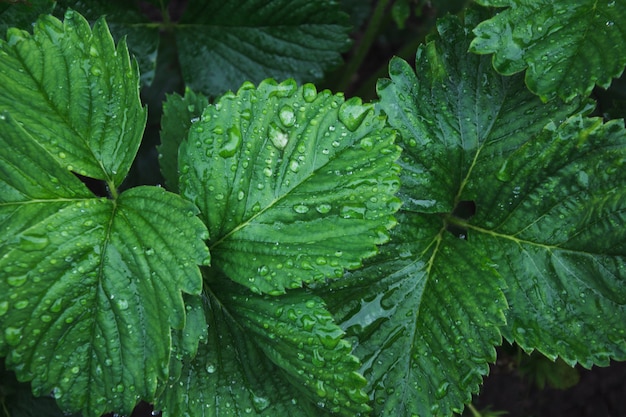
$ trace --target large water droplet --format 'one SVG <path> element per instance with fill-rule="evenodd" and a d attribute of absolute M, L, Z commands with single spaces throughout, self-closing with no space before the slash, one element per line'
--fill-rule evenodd
<path fill-rule="evenodd" d="M 7 313 L 8 309 L 9 309 L 9 305 L 8 301 L 1 301 L 0 304 L 0 316 L 2 316 Z"/>
<path fill-rule="evenodd" d="M 268 135 L 272 143 L 277 149 L 282 150 L 287 146 L 289 140 L 289 136 L 279 128 L 273 124 L 270 124 L 268 131 Z"/>
<path fill-rule="evenodd" d="M 317 95 L 317 91 L 315 85 L 308 83 L 303 85 L 302 90 L 302 94 L 305 101 L 309 103 L 313 102 L 316 99 Z"/>
<path fill-rule="evenodd" d="M 507 169 L 508 161 L 507 159 L 496 174 L 496 178 L 502 182 L 506 182 L 511 181 L 512 177 L 511 178 L 511 174 Z"/>
<path fill-rule="evenodd" d="M 340 214 L 343 218 L 348 219 L 363 219 L 365 216 L 366 208 L 364 205 L 356 203 L 357 204 L 351 204 L 342 206 L 340 210 Z"/>
<path fill-rule="evenodd" d="M 19 245 L 21 249 L 27 251 L 40 251 L 44 249 L 48 246 L 49 242 L 47 236 L 43 235 L 31 235 L 25 234 L 20 237 Z"/>
<path fill-rule="evenodd" d="M 351 131 L 357 130 L 371 109 L 371 105 L 362 105 L 362 100 L 358 97 L 353 97 L 346 101 L 339 107 L 338 114 L 339 120 Z"/>
<path fill-rule="evenodd" d="M 293 209 L 296 213 L 303 214 L 307 213 L 309 211 L 309 207 L 303 204 L 298 204 L 294 206 L 293 205 Z"/>
<path fill-rule="evenodd" d="M 329 204 L 323 203 L 320 204 L 316 206 L 316 211 L 317 211 L 321 214 L 325 214 L 329 212 L 332 208 L 333 207 Z"/>
<path fill-rule="evenodd" d="M 9 327 L 6 328 L 4 333 L 6 342 L 11 346 L 17 346 L 21 340 L 22 336 L 22 329 L 9 326 Z"/>
<path fill-rule="evenodd" d="M 282 124 L 286 127 L 291 127 L 295 124 L 296 120 L 296 117 L 294 111 L 292 107 L 288 105 L 285 105 L 280 109 L 279 114 L 279 118 Z"/>
<path fill-rule="evenodd" d="M 228 129 L 228 139 L 223 145 L 219 152 L 219 155 L 224 158 L 228 158 L 234 156 L 240 147 L 243 139 L 242 135 L 238 127 L 234 126 Z"/>
<path fill-rule="evenodd" d="M 7 283 L 12 286 L 17 287 L 21 286 L 27 281 L 27 277 L 26 275 L 23 275 L 19 276 L 9 276 L 7 279 Z"/>

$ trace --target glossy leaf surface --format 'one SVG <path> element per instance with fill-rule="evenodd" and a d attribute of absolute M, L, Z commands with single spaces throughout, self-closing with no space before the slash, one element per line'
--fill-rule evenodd
<path fill-rule="evenodd" d="M 256 87 L 247 83 L 235 94 L 229 93 L 205 110 L 200 120 L 191 126 L 188 139 L 182 143 L 179 154 L 180 184 L 181 192 L 198 206 L 211 235 L 210 246 L 214 266 L 232 279 L 256 292 L 280 294 L 287 288 L 297 288 L 303 284 L 341 278 L 344 270 L 358 267 L 362 259 L 376 254 L 376 246 L 388 240 L 387 230 L 396 223 L 392 216 L 399 206 L 395 193 L 399 185 L 395 162 L 400 149 L 393 144 L 394 134 L 385 124 L 384 118 L 376 115 L 371 105 L 362 105 L 358 99 L 346 100 L 325 90 L 318 94 L 311 83 L 298 88 L 292 79 L 280 84 L 268 79 Z"/>
<path fill-rule="evenodd" d="M 157 405 L 168 416 L 183 415 L 188 412 L 190 416 L 324 416 L 326 410 L 353 417 L 368 411 L 368 396 L 361 390 L 366 381 L 358 373 L 359 360 L 351 355 L 351 346 L 342 338 L 343 332 L 336 324 L 320 299 L 302 290 L 275 297 L 251 294 L 247 289 L 224 279 L 210 286 L 220 291 L 205 293 L 203 301 L 208 327 L 208 340 L 200 345 L 197 356 L 185 360 L 179 381 L 172 380 Z"/>
<path fill-rule="evenodd" d="M 27 132 L 34 137 L 57 162 L 71 171 L 119 186 L 127 174 L 139 146 L 145 123 L 146 113 L 139 100 L 137 85 L 138 69 L 129 57 L 125 42 L 115 46 L 104 20 L 99 20 L 92 31 L 86 20 L 77 13 L 70 11 L 63 22 L 45 14 L 34 26 L 34 35 L 12 27 L 7 33 L 7 41 L 0 41 L 0 111 L 9 111 L 13 118 L 23 123 Z"/>
<path fill-rule="evenodd" d="M 568 116 L 585 108 L 576 103 L 564 104 L 554 101 L 544 105 L 526 89 L 520 76 L 503 77 L 494 72 L 487 57 L 467 55 L 470 29 L 483 17 L 470 11 L 463 25 L 454 17 L 440 21 L 437 34 L 418 50 L 415 71 L 406 62 L 395 58 L 390 65 L 390 80 L 379 81 L 380 105 L 402 137 L 403 152 L 400 196 L 404 202 L 389 244 L 361 270 L 349 274 L 324 296 L 356 346 L 355 354 L 362 359 L 364 376 L 368 379 L 376 416 L 447 415 L 461 411 L 488 371 L 487 361 L 493 361 L 500 334 L 530 350 L 536 348 L 551 357 L 561 356 L 569 362 L 605 364 L 608 358 L 624 358 L 625 284 L 624 257 L 624 129 L 618 122 L 603 126 L 599 120 Z"/>
<path fill-rule="evenodd" d="M 545 99 L 557 95 L 568 101 L 579 95 L 588 96 L 595 85 L 607 88 L 614 77 L 618 77 L 623 71 L 626 64 L 626 2 L 622 0 L 607 0 L 603 1 L 589 0 L 561 1 L 545 0 L 538 1 L 518 0 L 478 0 L 484 6 L 507 7 L 498 14 L 476 26 L 474 32 L 477 36 L 470 46 L 471 51 L 482 54 L 493 54 L 493 64 L 498 71 L 507 75 L 526 70 L 525 80 L 529 89 Z"/>
<path fill-rule="evenodd" d="M 167 97 L 163 105 L 163 114 L 161 120 L 161 143 L 158 148 L 159 154 L 159 164 L 168 189 L 175 192 L 178 192 L 178 182 L 180 173 L 178 171 L 178 150 L 180 145 L 187 136 L 191 125 L 194 121 L 198 121 L 208 103 L 208 98 L 201 94 L 197 94 L 187 88 L 184 95 L 173 94 Z"/>
<path fill-rule="evenodd" d="M 116 50 L 102 20 L 95 25 L 93 35 L 84 18 L 71 11 L 63 24 L 48 15 L 37 22 L 34 36 L 12 29 L 2 47 L 2 76 L 15 75 L 16 79 L 0 85 L 0 102 L 4 106 L 0 119 L 0 222 L 3 232 L 0 241 L 0 353 L 22 381 L 31 381 L 35 395 L 53 394 L 63 411 L 82 411 L 85 416 L 98 416 L 107 411 L 130 412 L 139 399 L 153 400 L 158 380 L 167 379 L 171 329 L 184 327 L 185 311 L 181 292 L 200 293 L 201 279 L 197 264 L 209 261 L 203 240 L 209 236 L 202 222 L 196 216 L 198 209 L 184 199 L 156 187 L 138 187 L 119 194 L 111 188 L 111 199 L 95 197 L 71 171 L 68 164 L 113 186 L 119 184 L 132 160 L 146 119 L 138 98 L 138 74 L 122 43 Z M 107 74 L 92 74 L 96 64 L 110 62 L 112 72 L 118 64 L 129 71 Z M 71 95 L 62 92 L 47 100 L 36 98 L 60 86 L 72 90 Z M 102 88 L 101 92 L 90 94 L 92 88 Z M 72 108 L 75 99 L 80 111 Z M 71 66 L 60 64 L 77 60 Z"/>

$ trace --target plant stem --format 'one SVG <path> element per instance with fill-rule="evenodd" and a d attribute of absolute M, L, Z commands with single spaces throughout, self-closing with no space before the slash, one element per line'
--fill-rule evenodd
<path fill-rule="evenodd" d="M 466 405 L 471 412 L 473 417 L 482 417 L 481 413 L 473 406 L 474 405 L 470 403 Z"/>
<path fill-rule="evenodd" d="M 345 68 L 336 88 L 337 91 L 346 91 L 352 80 L 353 76 L 361 65 L 368 53 L 377 34 L 385 13 L 387 6 L 390 2 L 390 0 L 379 0 L 373 13 L 368 23 L 367 29 L 363 35 L 354 53 Z"/>

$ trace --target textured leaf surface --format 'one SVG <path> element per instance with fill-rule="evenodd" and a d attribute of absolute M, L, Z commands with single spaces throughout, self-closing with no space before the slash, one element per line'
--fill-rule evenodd
<path fill-rule="evenodd" d="M 85 19 L 77 13 L 69 11 L 63 23 L 48 14 L 36 22 L 33 35 L 14 28 L 8 31 L 6 41 L 0 41 L 0 111 L 10 111 L 12 117 L 21 122 L 28 133 L 35 138 L 56 161 L 69 170 L 88 177 L 104 180 L 118 186 L 127 174 L 138 148 L 145 124 L 146 113 L 139 101 L 137 85 L 138 69 L 130 59 L 124 41 L 116 48 L 104 20 L 98 20 L 92 31 Z"/>
<path fill-rule="evenodd" d="M 325 416 L 324 410 L 334 411 L 347 416 L 356 416 L 368 410 L 368 397 L 361 389 L 365 384 L 363 377 L 355 372 L 359 367 L 359 362 L 351 353 L 351 346 L 342 339 L 343 332 L 335 323 L 320 299 L 303 291 L 292 292 L 279 298 L 251 294 L 245 288 L 223 280 L 213 286 L 219 289 L 219 294 L 208 292 L 203 302 L 209 330 L 207 342 L 200 344 L 198 355 L 183 366 L 180 381 L 172 380 L 157 406 L 163 410 L 165 415 L 218 416 Z"/>
<path fill-rule="evenodd" d="M 471 44 L 470 50 L 482 54 L 493 54 L 493 64 L 498 71 L 508 75 L 526 70 L 526 82 L 531 91 L 546 99 L 556 94 L 568 101 L 581 94 L 588 96 L 595 84 L 607 88 L 613 79 L 622 73 L 626 64 L 626 0 L 586 0 L 564 1 L 543 0 L 539 1 L 518 0 L 498 1 L 481 0 L 477 2 L 487 6 L 509 7 L 492 18 L 479 24 L 474 30 L 477 37 Z"/>
<path fill-rule="evenodd" d="M 188 89 L 186 89 L 184 96 L 174 94 L 167 96 L 163 106 L 163 114 L 161 120 L 161 131 L 160 133 L 161 143 L 158 148 L 159 154 L 159 164 L 168 189 L 175 192 L 178 191 L 178 181 L 179 177 L 178 166 L 178 150 L 181 143 L 188 135 L 189 129 L 193 122 L 198 120 L 204 109 L 209 103 L 207 98 Z"/>
<path fill-rule="evenodd" d="M 0 34 L 4 35 L 9 27 L 18 27 L 24 29 L 30 27 L 40 14 L 47 13 L 51 13 L 54 8 L 54 3 L 48 0 L 30 0 L 27 2 L 6 2 L 0 3 Z"/>
<path fill-rule="evenodd" d="M 36 24 L 34 36 L 11 29 L 8 42 L 2 44 L 2 76 L 15 75 L 17 79 L 0 84 L 0 102 L 5 110 L 0 115 L 0 248 L 0 356 L 7 356 L 7 364 L 23 382 L 31 380 L 35 395 L 53 394 L 64 411 L 81 411 L 88 416 L 98 416 L 108 410 L 130 413 L 139 398 L 153 400 L 158 380 L 167 378 L 171 327 L 182 328 L 186 317 L 181 292 L 200 293 L 201 279 L 197 264 L 208 261 L 206 228 L 196 216 L 198 209 L 182 198 L 157 187 L 138 187 L 119 194 L 111 188 L 111 199 L 95 197 L 67 167 L 71 163 L 78 171 L 107 181 L 110 188 L 121 182 L 134 155 L 146 119 L 138 98 L 138 74 L 122 44 L 116 51 L 103 23 L 96 23 L 93 35 L 82 17 L 70 12 L 64 24 L 51 17 L 44 17 Z M 125 62 L 128 72 L 106 74 L 107 80 L 91 79 L 105 74 L 93 74 L 94 66 L 105 62 L 118 69 L 117 64 Z M 72 93 L 49 96 L 47 88 L 70 88 Z M 93 82 L 102 91 L 92 95 Z M 89 48 L 77 54 L 82 42 Z M 111 106 L 102 105 L 103 96 Z"/>
<path fill-rule="evenodd" d="M 355 354 L 362 359 L 364 376 L 369 380 L 376 416 L 444 415 L 460 412 L 488 371 L 487 362 L 496 359 L 493 346 L 500 342 L 500 332 L 529 350 L 536 348 L 550 356 L 561 355 L 569 361 L 606 364 L 607 356 L 623 358 L 624 301 L 623 226 L 624 174 L 615 172 L 624 164 L 623 127 L 613 124 L 600 128 L 597 121 L 575 118 L 556 129 L 569 115 L 585 108 L 575 103 L 566 104 L 556 101 L 544 104 L 526 89 L 520 76 L 502 77 L 493 70 L 488 58 L 468 54 L 469 30 L 482 17 L 470 11 L 463 26 L 454 17 L 439 21 L 438 34 L 418 50 L 415 70 L 398 58 L 390 63 L 391 79 L 379 81 L 380 106 L 401 134 L 403 151 L 400 195 L 404 203 L 390 241 L 364 268 L 339 281 L 327 295 L 329 306 L 356 345 Z M 589 186 L 581 193 L 580 180 Z M 584 291 L 585 301 L 575 302 Z"/>
<path fill-rule="evenodd" d="M 384 118 L 375 115 L 371 105 L 362 105 L 356 98 L 345 102 L 343 97 L 324 91 L 318 94 L 311 83 L 298 88 L 292 79 L 278 85 L 268 79 L 257 88 L 247 82 L 237 94 L 229 93 L 205 110 L 200 120 L 191 126 L 189 137 L 181 146 L 179 158 L 181 192 L 200 208 L 211 237 L 210 246 L 214 266 L 231 278 L 257 292 L 277 294 L 290 287 L 342 277 L 344 268 L 358 268 L 362 259 L 376 254 L 376 245 L 388 240 L 387 230 L 395 224 L 392 214 L 400 207 L 395 194 L 399 185 L 395 162 L 400 148 L 393 144 L 394 133 L 386 127 Z"/>
<path fill-rule="evenodd" d="M 341 52 L 345 51 L 350 43 L 348 35 L 350 28 L 348 18 L 341 10 L 337 2 L 322 0 L 313 2 L 306 0 L 249 0 L 213 1 L 191 0 L 175 32 L 179 51 L 179 57 L 185 81 L 190 88 L 214 96 L 237 88 L 245 81 L 257 83 L 266 78 L 284 79 L 293 77 L 300 83 L 320 80 L 326 71 L 341 64 Z"/>
<path fill-rule="evenodd" d="M 138 10 L 138 3 L 119 0 L 57 0 L 55 15 L 60 16 L 69 8 L 78 11 L 92 23 L 104 15 L 112 35 L 117 40 L 124 38 L 131 54 L 137 61 L 141 72 L 141 81 L 143 85 L 150 85 L 154 79 L 160 39 L 159 27 Z M 146 10 L 145 3 L 142 9 Z"/>

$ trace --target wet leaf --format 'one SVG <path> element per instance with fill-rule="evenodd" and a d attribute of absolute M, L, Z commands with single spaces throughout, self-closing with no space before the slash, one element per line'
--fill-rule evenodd
<path fill-rule="evenodd" d="M 375 416 L 450 415 L 471 400 L 495 355 L 493 346 L 500 343 L 501 334 L 528 350 L 537 349 L 552 358 L 560 356 L 568 362 L 607 364 L 608 358 L 623 359 L 626 354 L 623 323 L 626 318 L 624 226 L 626 135 L 620 122 L 607 124 L 575 114 L 586 110 L 584 103 L 554 101 L 544 104 L 526 89 L 520 76 L 502 77 L 493 70 L 487 57 L 467 55 L 471 29 L 482 16 L 469 11 L 463 25 L 455 18 L 446 18 L 438 23 L 438 33 L 417 51 L 416 70 L 397 58 L 390 63 L 390 80 L 379 81 L 380 106 L 401 136 L 403 149 L 400 197 L 404 200 L 391 240 L 363 269 L 349 274 L 324 294 L 330 308 L 355 345 L 355 354 L 363 360 L 362 372 L 368 380 Z"/>
<path fill-rule="evenodd" d="M 343 334 L 319 298 L 304 291 L 295 291 L 279 297 L 272 297 L 252 294 L 246 289 L 224 279 L 215 283 L 203 298 L 208 327 L 208 340 L 201 344 L 198 353 L 193 359 L 184 360 L 180 380 L 172 379 L 156 407 L 163 410 L 165 416 L 189 415 L 193 417 L 210 415 L 229 416 L 307 416 L 314 417 L 327 415 L 325 411 L 336 411 L 338 415 L 357 416 L 369 409 L 367 405 L 368 397 L 361 389 L 366 382 L 356 371 L 359 367 L 358 359 L 351 355 L 351 346 L 342 338 Z"/>
<path fill-rule="evenodd" d="M 166 97 L 166 101 L 163 104 L 163 115 L 161 119 L 161 143 L 158 148 L 159 154 L 159 164 L 168 189 L 175 192 L 178 192 L 178 179 L 180 174 L 178 170 L 178 149 L 183 140 L 187 137 L 190 128 L 193 123 L 199 120 L 203 111 L 208 104 L 208 98 L 202 95 L 186 89 L 183 97 L 175 93 Z"/>
<path fill-rule="evenodd" d="M 60 18 L 69 8 L 79 12 L 91 22 L 97 21 L 101 16 L 105 16 L 109 29 L 115 40 L 124 39 L 132 56 L 137 60 L 140 71 L 140 80 L 143 85 L 150 85 L 155 76 L 160 39 L 159 27 L 144 14 L 135 1 L 105 0 L 56 0 L 55 14 Z M 143 10 L 147 9 L 143 4 Z M 154 8 L 153 13 L 158 9 Z"/>
<path fill-rule="evenodd" d="M 76 12 L 69 11 L 63 23 L 50 15 L 43 15 L 34 26 L 33 35 L 15 28 L 8 30 L 6 41 L 0 41 L 0 111 L 9 111 L 14 119 L 22 123 L 28 134 L 35 138 L 50 156 L 69 171 L 119 186 L 129 170 L 138 148 L 145 124 L 146 112 L 141 106 L 138 95 L 137 66 L 129 57 L 126 45 L 123 41 L 116 48 L 103 18 L 96 22 L 92 31 L 85 19 Z"/>
<path fill-rule="evenodd" d="M 491 18 L 477 25 L 474 31 L 477 37 L 470 45 L 470 51 L 481 54 L 493 54 L 493 64 L 500 73 L 508 75 L 526 70 L 525 80 L 528 88 L 545 100 L 555 95 L 569 101 L 580 95 L 588 96 L 595 85 L 607 88 L 613 79 L 622 73 L 626 64 L 626 3 L 622 0 L 597 1 L 593 0 L 559 1 L 546 0 L 536 1 L 514 0 L 502 1 L 481 0 L 477 2 L 486 6 L 507 7 Z"/>
<path fill-rule="evenodd" d="M 276 0 L 269 2 L 262 0 L 207 1 L 193 0 L 189 4 L 175 32 L 184 79 L 190 88 L 214 96 L 237 88 L 245 81 L 256 83 L 270 77 L 279 80 L 294 78 L 300 83 L 320 80 L 326 71 L 342 64 L 341 54 L 351 44 L 347 33 L 350 29 L 348 16 L 342 12 L 338 3 L 326 0 L 311 1 L 305 0 Z"/>
<path fill-rule="evenodd" d="M 158 187 L 137 187 L 118 194 L 114 186 L 120 183 L 133 157 L 146 120 L 138 98 L 138 75 L 122 43 L 116 50 L 103 22 L 95 24 L 93 36 L 85 20 L 71 11 L 63 24 L 47 15 L 37 22 L 34 36 L 11 29 L 8 42 L 1 45 L 3 76 L 14 73 L 17 79 L 0 84 L 0 102 L 4 107 L 0 117 L 0 221 L 3 231 L 0 242 L 0 354 L 21 381 L 32 381 L 34 395 L 53 395 L 63 411 L 80 411 L 87 416 L 98 416 L 107 411 L 129 413 L 140 398 L 153 401 L 158 381 L 168 378 L 171 328 L 183 328 L 186 314 L 181 292 L 200 293 L 201 277 L 197 264 L 208 262 L 208 252 L 202 240 L 207 238 L 206 228 L 196 216 L 199 210 L 187 201 Z M 98 95 L 90 96 L 89 65 L 126 63 L 129 73 L 109 74 L 100 85 L 109 103 L 126 103 L 127 107 L 104 106 Z M 67 162 L 84 167 L 111 186 L 111 199 L 95 197 L 68 168 Z M 70 97 L 62 94 L 45 101 L 35 97 L 59 86 L 71 88 L 80 110 L 58 106 Z M 79 54 L 81 46 L 57 48 L 53 45 L 68 45 L 66 37 L 89 46 L 87 57 Z M 47 66 L 77 59 L 77 67 L 60 65 L 58 73 Z M 43 78 L 42 87 L 31 91 L 26 87 Z M 86 142 L 81 132 L 93 133 Z"/>
<path fill-rule="evenodd" d="M 396 223 L 392 216 L 399 206 L 395 193 L 399 185 L 395 162 L 399 149 L 393 144 L 394 133 L 385 126 L 385 119 L 375 114 L 372 106 L 355 99 L 344 101 L 343 97 L 324 91 L 318 94 L 311 83 L 298 88 L 292 79 L 280 84 L 268 79 L 256 88 L 247 82 L 237 94 L 229 93 L 205 109 L 200 121 L 193 124 L 179 152 L 180 187 L 182 193 L 199 207 L 211 234 L 210 246 L 214 267 L 226 273 L 229 278 L 258 292 L 276 294 L 303 284 L 341 278 L 344 270 L 358 267 L 362 259 L 376 254 L 376 245 L 388 241 L 387 230 Z"/>

